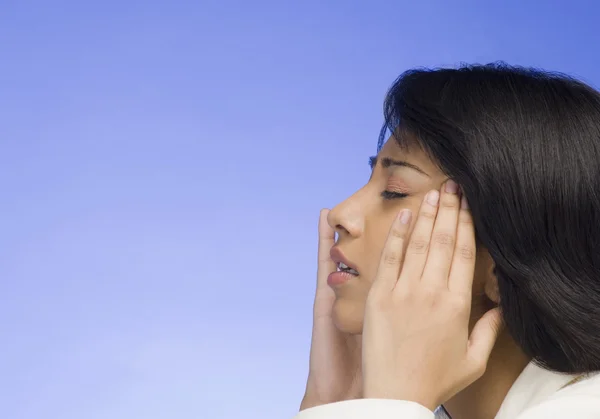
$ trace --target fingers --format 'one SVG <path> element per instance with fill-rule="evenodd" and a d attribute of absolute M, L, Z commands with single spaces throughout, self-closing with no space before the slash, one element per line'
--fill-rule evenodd
<path fill-rule="evenodd" d="M 375 280 L 373 286 L 380 290 L 392 291 L 397 282 L 404 252 L 404 245 L 407 237 L 412 215 L 410 210 L 404 209 L 398 215 L 392 224 L 385 244 L 382 253 Z"/>
<path fill-rule="evenodd" d="M 333 292 L 327 284 L 327 278 L 330 273 L 336 271 L 336 264 L 331 260 L 330 251 L 335 242 L 335 232 L 329 225 L 327 219 L 329 213 L 329 209 L 323 209 L 320 213 L 318 232 L 318 258 L 317 281 L 317 293 L 321 290 L 329 291 Z"/>
<path fill-rule="evenodd" d="M 501 310 L 497 307 L 485 313 L 479 321 L 475 325 L 471 333 L 468 346 L 468 356 L 473 363 L 476 369 L 478 367 L 484 368 L 490 356 L 492 350 L 504 326 Z"/>
<path fill-rule="evenodd" d="M 458 192 L 458 185 L 452 180 L 447 180 L 441 190 L 438 213 L 431 235 L 431 241 L 423 274 L 422 280 L 432 285 L 439 286 L 447 286 L 448 282 L 448 276 L 450 271 L 456 243 L 458 217 L 460 209 L 460 198 Z"/>
<path fill-rule="evenodd" d="M 476 245 L 475 232 L 472 217 L 465 197 L 463 196 L 461 202 L 461 207 L 459 213 L 457 231 L 456 244 L 448 280 L 448 286 L 451 291 L 459 292 L 470 297 L 472 290 L 473 281 L 476 259 Z"/>
<path fill-rule="evenodd" d="M 439 191 L 433 189 L 425 197 L 421 205 L 418 216 L 407 246 L 404 263 L 401 274 L 401 281 L 406 282 L 420 281 L 427 258 L 433 228 L 438 209 L 439 199 Z"/>

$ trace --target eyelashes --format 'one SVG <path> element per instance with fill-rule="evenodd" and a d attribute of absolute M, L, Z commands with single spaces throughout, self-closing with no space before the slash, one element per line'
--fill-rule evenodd
<path fill-rule="evenodd" d="M 381 193 L 382 198 L 386 200 L 400 199 L 409 196 L 407 195 L 409 194 L 396 192 L 385 190 Z"/>

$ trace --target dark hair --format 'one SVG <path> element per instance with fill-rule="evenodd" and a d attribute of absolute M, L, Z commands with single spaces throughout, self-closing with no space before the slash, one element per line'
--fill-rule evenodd
<path fill-rule="evenodd" d="M 494 261 L 501 299 L 500 304 L 508 330 L 524 351 L 543 367 L 566 373 L 578 373 L 600 370 L 600 93 L 582 82 L 561 74 L 499 64 L 464 66 L 456 69 L 410 70 L 393 83 L 384 104 L 385 123 L 379 141 L 380 149 L 388 132 L 392 132 L 401 146 L 410 146 L 415 140 L 447 175 L 461 185 L 473 214 L 478 243 L 487 249 Z"/>

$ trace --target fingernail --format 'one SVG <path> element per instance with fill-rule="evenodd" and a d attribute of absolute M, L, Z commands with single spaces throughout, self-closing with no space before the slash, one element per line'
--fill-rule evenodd
<path fill-rule="evenodd" d="M 439 200 L 439 192 L 436 190 L 431 190 L 427 195 L 426 199 L 429 204 L 433 206 L 436 206 Z"/>
<path fill-rule="evenodd" d="M 456 182 L 450 179 L 450 180 L 447 181 L 445 185 L 445 190 L 447 193 L 451 193 L 456 194 L 458 191 L 458 186 Z"/>
<path fill-rule="evenodd" d="M 409 209 L 405 209 L 401 211 L 400 216 L 400 222 L 403 224 L 408 224 L 410 221 L 412 213 L 411 212 Z"/>
<path fill-rule="evenodd" d="M 464 209 L 469 209 L 468 203 L 466 198 L 463 194 L 461 201 L 461 208 Z"/>

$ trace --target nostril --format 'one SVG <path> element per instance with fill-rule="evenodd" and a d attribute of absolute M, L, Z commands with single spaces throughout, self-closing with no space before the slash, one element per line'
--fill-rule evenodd
<path fill-rule="evenodd" d="M 341 231 L 345 233 L 349 233 L 348 229 L 343 226 L 344 225 L 338 224 L 336 227 L 336 234 L 340 235 L 339 234 L 340 230 Z"/>

